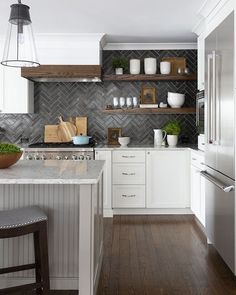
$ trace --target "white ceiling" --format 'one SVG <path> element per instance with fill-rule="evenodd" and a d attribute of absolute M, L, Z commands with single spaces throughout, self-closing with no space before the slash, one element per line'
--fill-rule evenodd
<path fill-rule="evenodd" d="M 22 3 L 29 5 L 31 8 L 31 16 L 35 33 L 107 33 L 107 42 L 132 43 L 187 42 L 196 42 L 196 36 L 191 31 L 197 20 L 197 12 L 206 0 L 148 0 L 144 1 L 138 0 L 49 0 L 22 0 Z M 9 6 L 18 1 L 10 0 L 0 0 L 0 35 L 5 34 L 10 10 Z"/>

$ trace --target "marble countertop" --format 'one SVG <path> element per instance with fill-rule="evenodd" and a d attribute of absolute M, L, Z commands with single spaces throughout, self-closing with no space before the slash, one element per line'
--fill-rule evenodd
<path fill-rule="evenodd" d="M 76 161 L 68 160 L 60 161 L 56 160 L 38 161 L 33 161 L 21 160 L 14 165 L 6 169 L 0 169 L 0 184 L 93 184 L 97 184 L 103 170 L 104 165 L 105 161 Z"/>

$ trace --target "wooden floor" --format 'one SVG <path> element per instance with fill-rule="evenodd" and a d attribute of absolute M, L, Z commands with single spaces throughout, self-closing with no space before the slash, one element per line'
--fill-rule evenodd
<path fill-rule="evenodd" d="M 227 295 L 236 294 L 236 282 L 233 275 L 212 246 L 208 246 L 205 237 L 191 216 L 115 216 L 114 219 L 105 219 L 105 244 L 103 265 L 97 295 L 107 294 L 112 295 L 157 295 L 161 294 L 168 295 L 176 294 L 181 295 L 190 294 L 213 295 Z"/>

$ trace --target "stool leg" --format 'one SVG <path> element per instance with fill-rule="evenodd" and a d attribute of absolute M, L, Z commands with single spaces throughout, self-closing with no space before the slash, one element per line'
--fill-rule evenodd
<path fill-rule="evenodd" d="M 45 222 L 40 225 L 40 227 L 39 231 L 35 232 L 34 233 L 34 239 L 35 259 L 36 267 L 35 271 L 36 275 L 36 281 L 37 283 L 41 283 L 43 287 L 39 290 L 37 290 L 37 294 L 41 294 L 45 295 L 49 293 L 50 288 L 49 275 L 48 253 L 47 227 L 47 223 Z"/>

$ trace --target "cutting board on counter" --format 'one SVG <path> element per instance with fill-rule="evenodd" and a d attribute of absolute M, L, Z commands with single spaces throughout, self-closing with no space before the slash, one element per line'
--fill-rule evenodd
<path fill-rule="evenodd" d="M 77 130 L 77 135 L 83 134 L 81 135 L 87 135 L 87 117 L 76 117 L 75 119 L 75 123 Z"/>
<path fill-rule="evenodd" d="M 76 135 L 77 131 L 77 129 L 75 125 L 73 123 L 69 122 L 63 121 L 62 117 L 59 117 L 59 122 L 60 120 L 58 127 L 58 134 L 62 141 L 63 142 L 68 142 L 72 141 L 72 137 Z"/>
<path fill-rule="evenodd" d="M 45 125 L 44 130 L 44 142 L 47 143 L 59 143 L 63 141 L 61 139 L 58 132 L 58 127 L 60 126 L 56 125 Z"/>

